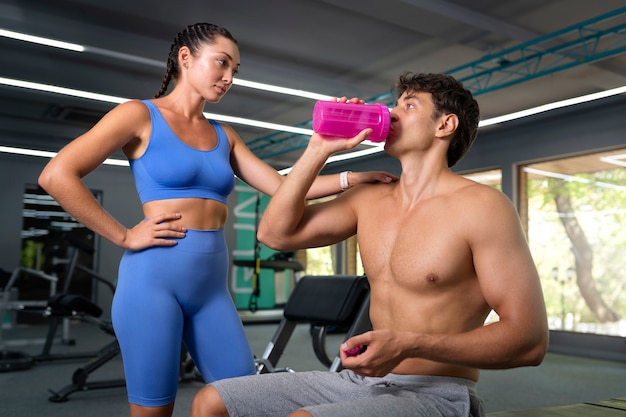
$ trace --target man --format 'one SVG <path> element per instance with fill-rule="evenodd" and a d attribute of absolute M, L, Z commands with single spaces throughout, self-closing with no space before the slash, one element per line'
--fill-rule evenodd
<path fill-rule="evenodd" d="M 384 151 L 401 162 L 402 174 L 398 182 L 361 185 L 326 203 L 305 205 L 305 193 L 331 153 L 352 148 L 367 137 L 368 129 L 351 139 L 313 137 L 303 155 L 266 208 L 258 232 L 261 242 L 279 250 L 331 245 L 356 234 L 363 263 L 371 288 L 370 316 L 374 330 L 348 339 L 341 347 L 342 373 L 314 372 L 270 374 L 219 381 L 197 393 L 191 416 L 378 416 L 481 416 L 485 412 L 474 388 L 481 369 L 499 369 L 540 364 L 547 350 L 548 332 L 546 313 L 539 278 L 513 205 L 501 192 L 454 174 L 450 168 L 464 156 L 476 137 L 480 109 L 469 91 L 450 76 L 438 74 L 403 74 L 397 83 L 398 101 L 391 113 L 391 128 Z M 499 315 L 499 321 L 484 326 L 485 319 L 492 309 Z M 346 352 L 360 345 L 367 349 L 351 357 Z"/>

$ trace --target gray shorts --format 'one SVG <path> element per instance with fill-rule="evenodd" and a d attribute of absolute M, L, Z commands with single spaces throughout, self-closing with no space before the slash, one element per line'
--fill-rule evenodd
<path fill-rule="evenodd" d="M 434 417 L 438 416 L 447 417 L 459 416 L 468 417 L 480 417 L 484 415 L 483 403 L 476 394 L 476 382 L 466 379 L 449 377 L 402 375 L 390 374 L 382 378 L 363 377 L 349 370 L 338 372 L 313 371 L 292 373 L 286 372 L 266 374 L 220 380 L 212 383 L 221 396 L 231 417 L 275 417 L 286 416 L 300 409 L 304 409 L 316 417 L 357 417 L 370 416 L 401 417 L 414 416 Z"/>

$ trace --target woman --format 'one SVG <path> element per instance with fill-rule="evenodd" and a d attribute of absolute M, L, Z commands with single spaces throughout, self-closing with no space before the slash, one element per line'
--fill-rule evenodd
<path fill-rule="evenodd" d="M 231 127 L 206 119 L 203 115 L 204 102 L 217 103 L 229 89 L 240 65 L 237 42 L 227 30 L 213 24 L 201 23 L 189 26 L 177 36 L 172 44 L 162 87 L 154 99 L 122 103 L 104 116 L 92 129 L 69 144 L 45 167 L 39 179 L 40 184 L 65 210 L 90 229 L 126 250 L 120 264 L 117 288 L 112 307 L 112 318 L 122 351 L 131 416 L 171 416 L 177 389 L 181 341 L 182 339 L 206 382 L 255 372 L 253 358 L 242 325 L 227 288 L 228 255 L 223 229 L 227 216 L 227 197 L 234 187 L 234 175 L 263 193 L 272 195 L 284 179 L 275 170 L 255 156 Z M 81 179 L 121 148 L 130 163 L 146 219 L 128 230 L 107 213 L 96 201 Z M 383 172 L 352 173 L 340 179 L 337 175 L 318 177 L 306 196 L 312 198 L 334 194 L 345 188 L 347 182 L 352 186 L 363 182 L 394 181 L 393 177 Z M 169 94 L 164 95 L 172 78 L 176 85 Z"/>

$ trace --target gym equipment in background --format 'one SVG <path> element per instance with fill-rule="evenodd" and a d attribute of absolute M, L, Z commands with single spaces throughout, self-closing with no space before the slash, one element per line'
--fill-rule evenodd
<path fill-rule="evenodd" d="M 304 276 L 298 282 L 285 306 L 282 318 L 274 335 L 261 358 L 256 359 L 257 373 L 265 373 L 285 371 L 294 371 L 290 368 L 275 368 L 282 355 L 297 324 L 307 323 L 311 325 L 312 346 L 317 359 L 332 371 L 338 371 L 342 368 L 338 353 L 333 357 L 328 354 L 326 346 L 326 335 L 329 328 L 348 328 L 344 340 L 372 329 L 369 317 L 369 286 L 366 276 L 346 275 L 332 275 L 330 276 Z"/>

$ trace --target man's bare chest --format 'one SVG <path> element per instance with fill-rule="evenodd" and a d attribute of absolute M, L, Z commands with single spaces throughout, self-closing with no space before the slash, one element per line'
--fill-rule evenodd
<path fill-rule="evenodd" d="M 407 215 L 372 217 L 365 227 L 359 226 L 358 235 L 359 248 L 366 272 L 371 271 L 398 280 L 406 279 L 429 282 L 447 280 L 459 276 L 459 271 L 465 273 L 472 268 L 471 252 L 461 226 L 453 219 L 441 213 L 414 212 Z"/>

